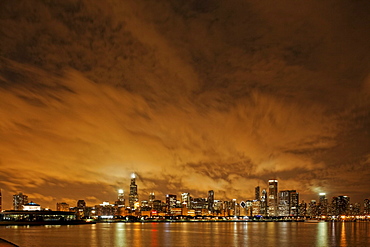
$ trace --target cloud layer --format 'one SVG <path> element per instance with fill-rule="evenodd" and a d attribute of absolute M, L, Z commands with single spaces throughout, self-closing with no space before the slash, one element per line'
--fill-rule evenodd
<path fill-rule="evenodd" d="M 359 201 L 369 196 L 370 130 L 369 17 L 370 4 L 366 1 L 346 2 L 328 1 L 324 3 L 283 1 L 277 5 L 251 1 L 107 1 L 103 4 L 97 1 L 6 1 L 0 2 L 0 117 L 0 183 L 10 209 L 10 195 L 22 191 L 44 206 L 54 207 L 56 202 L 66 201 L 72 204 L 79 199 L 85 199 L 92 204 L 107 200 L 114 201 L 116 188 L 128 189 L 130 172 L 137 172 L 140 198 L 145 199 L 152 190 L 162 199 L 166 193 L 190 192 L 194 196 L 204 197 L 209 189 L 215 189 L 217 199 L 252 199 L 255 186 L 265 187 L 268 179 L 279 178 L 281 189 L 297 189 L 304 200 L 315 197 L 318 192 L 325 191 L 332 195 L 347 194 Z"/>

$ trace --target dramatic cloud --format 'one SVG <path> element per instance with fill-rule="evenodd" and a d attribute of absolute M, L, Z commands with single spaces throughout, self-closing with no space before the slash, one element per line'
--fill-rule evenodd
<path fill-rule="evenodd" d="M 369 17 L 370 5 L 368 1 L 282 2 L 228 1 L 103 1 L 5 1 L 0 2 L 0 181 L 6 208 L 10 208 L 11 195 L 21 191 L 40 204 L 53 208 L 56 202 L 66 201 L 73 204 L 79 199 L 85 199 L 90 205 L 107 200 L 114 202 L 117 188 L 128 189 L 131 171 L 138 173 L 139 199 L 145 199 L 153 190 L 160 200 L 168 193 L 190 192 L 194 197 L 204 197 L 209 189 L 215 190 L 216 199 L 252 199 L 254 186 L 266 187 L 267 179 L 278 178 L 280 189 L 297 189 L 303 199 L 316 199 L 317 193 L 323 191 L 333 195 L 347 194 L 358 201 L 369 197 L 370 133 L 370 48 Z"/>

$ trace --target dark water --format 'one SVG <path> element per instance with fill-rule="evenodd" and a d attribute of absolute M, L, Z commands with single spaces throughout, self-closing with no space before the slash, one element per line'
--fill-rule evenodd
<path fill-rule="evenodd" d="M 234 222 L 213 222 L 211 223 L 103 223 L 93 225 L 57 226 L 6 227 L 0 226 L 0 237 L 12 242 L 22 247 L 78 246 L 146 246 L 150 247 L 167 246 L 175 247 L 180 246 L 283 246 L 370 246 L 370 222 L 323 223 L 283 222 L 278 223 L 270 222 L 261 223 L 257 222 Z"/>

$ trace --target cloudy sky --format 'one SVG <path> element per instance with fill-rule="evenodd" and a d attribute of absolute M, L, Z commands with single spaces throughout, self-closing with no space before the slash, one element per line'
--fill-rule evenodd
<path fill-rule="evenodd" d="M 296 189 L 304 200 L 317 199 L 317 193 L 326 192 L 329 196 L 348 195 L 354 203 L 370 197 L 370 4 L 369 0 L 347 1 L 309 1 L 187 0 L 109 0 L 103 1 L 79 0 L 2 0 L 0 5 L 0 186 L 3 192 L 4 207 L 10 210 L 13 193 L 24 192 L 29 199 L 54 209 L 56 202 L 64 201 L 74 206 L 77 199 L 85 199 L 89 206 L 106 201 L 114 202 L 117 188 L 123 188 L 128 196 L 130 173 L 136 172 L 140 200 L 145 200 L 152 191 L 162 200 L 167 193 L 178 194 L 189 191 L 193 197 L 206 197 L 208 190 L 214 189 L 216 199 L 253 199 L 254 187 L 267 188 L 268 179 L 279 179 L 279 189 Z"/>

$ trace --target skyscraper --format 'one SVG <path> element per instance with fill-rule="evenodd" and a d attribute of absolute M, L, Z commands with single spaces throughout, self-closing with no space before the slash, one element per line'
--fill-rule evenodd
<path fill-rule="evenodd" d="M 260 214 L 264 216 L 267 216 L 267 193 L 266 189 L 263 189 L 262 191 L 260 201 L 261 199 L 261 203 L 260 206 L 261 204 Z"/>
<path fill-rule="evenodd" d="M 208 191 L 208 199 L 207 197 L 208 209 L 209 211 L 213 212 L 214 202 L 214 192 L 215 191 L 212 190 Z"/>
<path fill-rule="evenodd" d="M 269 183 L 269 188 L 268 207 L 268 215 L 271 216 L 277 216 L 278 214 L 278 180 L 273 179 L 268 181 Z"/>
<path fill-rule="evenodd" d="M 318 211 L 318 215 L 322 216 L 326 216 L 327 214 L 328 209 L 328 205 L 326 195 L 325 193 L 319 193 L 319 200 Z"/>
<path fill-rule="evenodd" d="M 342 215 L 347 215 L 349 207 L 350 199 L 348 196 L 339 196 L 337 197 L 333 197 L 332 203 L 333 209 L 333 215 L 339 216 Z"/>
<path fill-rule="evenodd" d="M 27 204 L 28 202 L 28 196 L 26 195 L 21 194 L 23 193 L 18 193 L 20 194 L 13 195 L 13 209 L 16 210 L 23 210 L 23 205 Z"/>
<path fill-rule="evenodd" d="M 297 190 L 286 190 L 284 191 L 280 191 L 279 194 L 279 210 L 278 212 L 279 216 L 298 216 L 298 212 L 299 194 L 295 191 Z"/>
<path fill-rule="evenodd" d="M 2 212 L 2 191 L 0 188 L 0 212 Z"/>
<path fill-rule="evenodd" d="M 181 199 L 182 207 L 191 208 L 191 204 L 190 193 L 182 193 L 181 195 L 182 201 Z"/>
<path fill-rule="evenodd" d="M 154 192 L 150 192 L 149 197 L 149 206 L 152 210 L 153 208 L 153 203 L 155 199 L 155 195 Z"/>
<path fill-rule="evenodd" d="M 255 200 L 260 200 L 260 187 L 258 186 L 256 187 L 255 188 Z"/>
<path fill-rule="evenodd" d="M 172 208 L 176 207 L 177 196 L 172 194 L 167 194 L 166 197 L 166 207 L 167 213 L 169 213 L 171 209 Z"/>
<path fill-rule="evenodd" d="M 125 206 L 124 191 L 125 190 L 119 189 L 118 191 L 118 195 L 117 199 L 116 204 L 118 207 L 123 207 Z"/>
<path fill-rule="evenodd" d="M 370 215 L 370 201 L 369 199 L 365 199 L 364 202 L 364 215 Z"/>
<path fill-rule="evenodd" d="M 135 203 L 139 201 L 138 196 L 137 187 L 135 179 L 136 179 L 136 175 L 133 173 L 131 176 L 130 192 L 129 197 L 129 205 L 131 209 L 133 209 L 135 204 Z"/>

